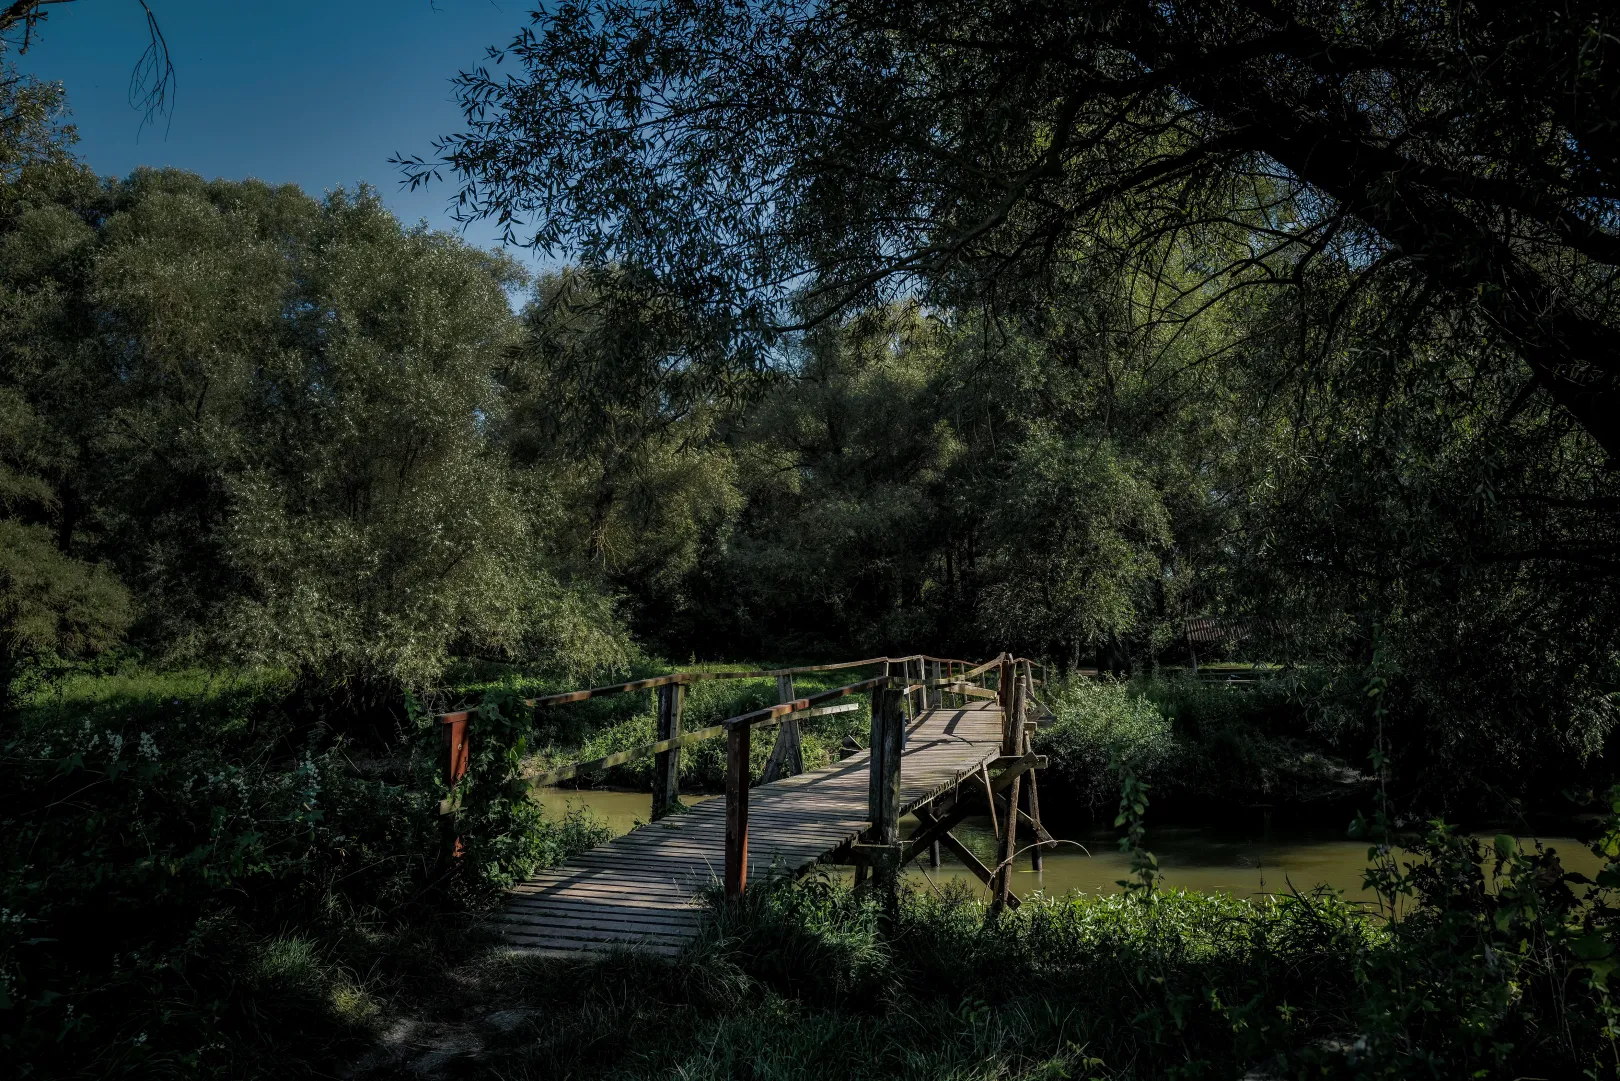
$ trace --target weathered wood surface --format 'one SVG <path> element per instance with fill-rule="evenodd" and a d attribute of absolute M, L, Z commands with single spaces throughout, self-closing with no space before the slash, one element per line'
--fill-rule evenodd
<path fill-rule="evenodd" d="M 586 950 L 632 946 L 670 955 L 698 933 L 701 911 L 698 894 L 722 878 L 725 864 L 726 800 L 716 799 L 697 804 L 690 812 L 665 818 L 580 855 L 565 866 L 545 871 L 515 888 L 497 920 L 513 948 L 561 955 Z M 869 752 L 864 750 L 833 765 L 753 788 L 748 793 L 747 881 L 758 882 L 774 870 L 795 873 L 860 836 L 868 828 Z M 907 724 L 900 776 L 899 811 L 906 813 L 975 774 L 1002 754 L 1002 713 L 993 703 L 966 707 L 931 709 Z"/>

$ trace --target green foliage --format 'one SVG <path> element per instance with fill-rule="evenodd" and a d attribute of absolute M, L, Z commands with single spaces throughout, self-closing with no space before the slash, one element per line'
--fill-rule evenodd
<path fill-rule="evenodd" d="M 314 687 L 343 687 L 385 697 L 402 684 L 423 688 L 458 654 L 513 658 L 582 675 L 620 666 L 628 651 L 612 606 L 591 583 L 558 565 L 546 488 L 514 477 L 491 438 L 506 406 L 497 377 L 520 333 L 505 291 L 523 282 L 513 261 L 396 221 L 368 188 L 311 199 L 294 188 L 216 181 L 174 171 L 139 171 L 126 180 L 86 186 L 75 173 L 19 182 L 0 228 L 0 244 L 13 253 L 0 280 L 6 362 L 0 365 L 0 404 L 29 423 L 4 447 L 13 476 L 45 478 L 50 492 L 26 511 L 50 525 L 64 554 L 109 559 L 140 600 L 142 642 L 175 657 L 215 657 L 297 672 Z"/>
<path fill-rule="evenodd" d="M 1127 684 L 1109 679 L 1094 680 L 1083 677 L 1070 677 L 1043 688 L 1043 698 L 1056 718 L 1051 726 L 1036 733 L 1035 748 L 1052 759 L 1050 769 L 1074 793 L 1094 808 L 1118 789 L 1120 765 L 1128 766 L 1134 776 L 1153 779 L 1178 767 L 1188 752 L 1172 725 L 1149 698 L 1135 693 Z"/>
<path fill-rule="evenodd" d="M 571 812 L 559 823 L 548 823 L 520 779 L 532 732 L 531 711 L 510 694 L 490 694 L 475 709 L 468 725 L 471 752 L 466 779 L 450 795 L 458 805 L 453 828 L 462 839 L 463 857 L 457 868 L 465 886 L 488 895 L 529 877 L 535 869 L 558 863 L 568 855 L 605 842 L 612 835 L 582 811 Z M 430 729 L 434 723 L 424 716 L 422 726 Z"/>
<path fill-rule="evenodd" d="M 128 592 L 104 567 L 89 565 L 62 555 L 45 527 L 0 520 L 0 716 L 11 707 L 14 683 L 42 662 L 74 659 L 102 651 L 118 642 L 134 616 Z"/>
<path fill-rule="evenodd" d="M 1357 974 L 1362 990 L 1354 1017 L 1360 1034 L 1350 1058 L 1356 1076 L 1401 1078 L 1457 1076 L 1459 1064 L 1470 1064 L 1485 1076 L 1522 1076 L 1528 1071 L 1548 1071 L 1561 1076 L 1609 1077 L 1620 1065 L 1613 1040 L 1620 1020 L 1611 985 L 1620 951 L 1616 933 L 1617 898 L 1616 829 L 1620 827 L 1620 791 L 1612 792 L 1609 825 L 1592 847 L 1606 862 L 1595 882 L 1563 869 L 1556 850 L 1538 845 L 1527 849 L 1505 834 L 1486 845 L 1436 820 L 1417 835 L 1398 837 L 1410 858 L 1404 860 L 1383 844 L 1369 851 L 1368 883 L 1400 918 L 1390 925 L 1388 936 L 1364 956 Z"/>
<path fill-rule="evenodd" d="M 1113 825 L 1126 828 L 1119 841 L 1120 850 L 1131 854 L 1132 880 L 1117 881 L 1128 897 L 1134 897 L 1147 905 L 1159 899 L 1156 889 L 1160 875 L 1156 858 L 1145 846 L 1149 785 L 1138 779 L 1126 761 L 1116 757 L 1112 765 L 1121 778 L 1119 807 Z"/>
<path fill-rule="evenodd" d="M 71 149 L 77 138 L 75 128 L 65 122 L 65 96 L 61 83 L 44 82 L 17 73 L 9 56 L 0 57 L 0 191 L 9 194 L 9 186 L 17 182 L 25 170 L 45 170 L 67 166 L 71 160 Z"/>
<path fill-rule="evenodd" d="M 892 931 L 885 933 L 880 904 L 827 876 L 752 886 L 741 905 L 718 911 L 706 938 L 671 965 L 625 957 L 592 963 L 511 965 L 484 970 L 503 987 L 505 1003 L 534 1011 L 515 1031 L 485 1042 L 486 1066 L 538 1076 L 566 1071 L 582 1077 L 944 1077 L 1227 1077 L 1329 1027 L 1352 993 L 1354 956 L 1371 935 L 1347 908 L 1326 896 L 1255 905 L 1196 894 L 1168 893 L 1152 908 L 1117 897 L 1034 898 L 994 922 L 964 892 L 904 893 Z"/>
<path fill-rule="evenodd" d="M 432 927 L 435 915 L 480 906 L 502 885 L 603 839 L 602 829 L 581 815 L 552 822 L 506 792 L 515 746 L 494 703 L 479 716 L 480 746 L 465 794 L 467 857 L 452 867 L 444 861 L 438 733 L 426 724 L 386 759 L 363 759 L 329 730 L 300 724 L 295 680 L 288 674 L 241 678 L 200 671 L 163 674 L 129 667 L 97 678 L 71 677 L 27 701 L 0 745 L 0 763 L 25 797 L 9 801 L 0 822 L 0 993 L 0 1049 L 30 1076 L 129 1076 L 162 1073 L 239 1077 L 272 1071 L 252 1061 L 284 1039 L 295 1046 L 303 1035 L 348 1049 L 376 1015 L 365 980 L 354 974 Z"/>

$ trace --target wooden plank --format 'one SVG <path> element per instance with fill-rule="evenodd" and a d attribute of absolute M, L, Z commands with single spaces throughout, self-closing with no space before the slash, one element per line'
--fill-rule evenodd
<path fill-rule="evenodd" d="M 659 930 L 636 927 L 611 927 L 591 921 L 569 921 L 551 920 L 542 925 L 518 921 L 502 923 L 500 933 L 509 937 L 544 937 L 602 941 L 623 940 L 659 941 L 671 943 L 685 942 L 697 936 L 696 928 Z"/>
<path fill-rule="evenodd" d="M 508 908 L 536 908 L 584 906 L 605 911 L 622 912 L 631 915 L 644 911 L 650 915 L 669 912 L 698 919 L 703 910 L 695 906 L 695 898 L 690 896 L 672 902 L 660 900 L 628 897 L 611 900 L 595 899 L 570 894 L 541 898 L 508 898 Z"/>
<path fill-rule="evenodd" d="M 611 906 L 578 902 L 556 902 L 547 904 L 510 905 L 496 918 L 521 921 L 539 918 L 586 919 L 617 924 L 635 925 L 683 931 L 691 931 L 701 926 L 701 914 L 696 910 L 664 909 L 621 909 Z"/>
<path fill-rule="evenodd" d="M 573 859 L 568 866 L 543 873 L 514 891 L 505 924 L 515 921 L 539 935 L 549 934 L 547 921 L 559 921 L 557 930 L 590 935 L 596 928 L 618 932 L 600 937 L 563 936 L 536 950 L 575 946 L 585 951 L 626 946 L 625 936 L 639 930 L 681 935 L 695 934 L 702 912 L 696 897 L 726 871 L 725 855 L 736 846 L 736 823 L 724 800 L 702 802 L 689 813 L 665 818 Z M 742 881 L 772 872 L 795 873 L 855 841 L 870 826 L 871 753 L 863 750 L 854 757 L 822 769 L 746 790 L 748 854 L 737 861 Z M 1027 771 L 1035 763 L 1032 755 L 1001 755 L 1002 711 L 988 703 L 961 709 L 933 709 L 904 724 L 907 739 L 893 796 L 899 813 L 924 806 L 992 763 L 999 774 L 990 783 L 998 791 L 1007 773 Z M 898 679 L 869 681 L 897 697 L 903 693 Z"/>
<path fill-rule="evenodd" d="M 506 944 L 506 949 L 512 954 L 526 958 L 537 957 L 542 959 L 572 962 L 589 961 L 599 950 L 576 948 L 584 944 L 567 943 L 553 945 L 530 942 L 518 943 L 514 942 Z M 637 951 L 674 958 L 680 954 L 680 949 L 644 944 L 636 947 Z"/>
<path fill-rule="evenodd" d="M 973 698 L 991 700 L 995 700 L 999 697 L 997 692 L 982 689 L 964 682 L 960 682 L 949 686 L 950 691 Z"/>
<path fill-rule="evenodd" d="M 629 934 L 659 934 L 685 938 L 694 936 L 699 930 L 699 924 L 660 923 L 654 921 L 614 919 L 609 915 L 593 911 L 578 911 L 570 913 L 548 911 L 536 912 L 532 911 L 523 913 L 505 912 L 497 915 L 493 918 L 502 925 L 503 933 L 515 933 L 512 929 L 524 927 L 545 928 L 556 927 L 578 929 L 597 928 L 619 930 Z"/>

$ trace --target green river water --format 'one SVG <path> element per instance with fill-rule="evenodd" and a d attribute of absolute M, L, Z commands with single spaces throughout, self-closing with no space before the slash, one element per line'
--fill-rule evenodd
<path fill-rule="evenodd" d="M 1146 846 L 1157 856 L 1165 886 L 1251 897 L 1329 886 L 1352 900 L 1374 900 L 1362 887 L 1368 843 L 1347 838 L 1344 827 L 1272 825 L 1265 813 L 1256 810 L 1247 821 L 1150 826 Z M 1023 896 L 1039 891 L 1058 896 L 1076 890 L 1088 893 L 1119 892 L 1118 880 L 1129 876 L 1129 856 L 1117 849 L 1118 830 L 1055 831 L 1063 843 L 1045 853 L 1043 871 L 1033 872 L 1027 852 L 1015 864 L 1014 888 Z M 539 797 L 549 814 L 560 815 L 570 808 L 586 808 L 619 835 L 650 817 L 650 794 L 612 790 L 546 790 Z M 939 869 L 929 869 L 926 858 L 908 867 L 908 875 L 922 888 L 960 879 L 977 891 L 983 888 L 967 869 L 944 852 Z M 1557 850 L 1566 869 L 1594 875 L 1600 864 L 1586 846 L 1569 836 L 1523 836 L 1521 842 L 1536 840 Z M 953 832 L 985 862 L 992 863 L 993 838 L 988 817 L 965 821 Z M 902 821 L 902 835 L 908 835 L 917 824 L 909 818 Z M 682 796 L 689 803 L 712 797 Z"/>

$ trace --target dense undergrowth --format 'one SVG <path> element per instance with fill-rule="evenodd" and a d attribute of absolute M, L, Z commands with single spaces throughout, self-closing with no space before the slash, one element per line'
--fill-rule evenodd
<path fill-rule="evenodd" d="M 1325 891 L 1252 902 L 1214 895 L 1141 889 L 1114 896 L 1034 897 L 1016 911 L 992 918 L 964 891 L 906 892 L 892 921 L 878 902 L 827 874 L 754 886 L 739 907 L 719 906 L 703 939 L 672 963 L 626 954 L 591 962 L 539 962 L 488 951 L 454 976 L 477 990 L 449 1012 L 434 1010 L 438 1039 L 413 1047 L 405 1040 L 367 1060 L 373 1076 L 436 1065 L 452 1076 L 729 1079 L 867 1078 L 1612 1077 L 1616 1020 L 1607 984 L 1614 958 L 1607 888 L 1576 899 L 1550 852 L 1522 852 L 1504 840 L 1488 855 L 1437 826 L 1409 842 L 1422 858 L 1378 871 L 1409 907 L 1393 925 Z M 1614 834 L 1599 843 L 1614 858 Z"/>
<path fill-rule="evenodd" d="M 1328 675 L 1308 671 L 1243 683 L 1204 682 L 1183 674 L 1151 675 L 1128 681 L 1074 677 L 1057 679 L 1040 693 L 1056 720 L 1037 736 L 1037 746 L 1051 761 L 1050 777 L 1075 801 L 1095 812 L 1111 804 L 1119 789 L 1118 764 L 1124 762 L 1156 791 L 1156 802 L 1189 808 L 1267 803 L 1340 805 L 1366 796 L 1373 779 L 1355 766 L 1366 763 L 1371 733 L 1361 688 L 1336 688 Z"/>
<path fill-rule="evenodd" d="M 274 976 L 312 952 L 362 970 L 444 914 L 472 909 L 514 878 L 603 839 L 602 831 L 580 816 L 552 822 L 504 788 L 524 736 L 491 711 L 475 720 L 479 739 L 462 822 L 466 857 L 449 864 L 436 805 L 447 794 L 437 778 L 437 739 L 426 716 L 409 721 L 394 755 L 382 760 L 354 757 L 352 746 L 300 711 L 287 680 L 187 672 L 159 674 L 135 668 L 68 680 L 15 715 L 0 746 L 0 764 L 17 793 L 3 816 L 0 945 L 0 1050 L 29 1076 L 107 1076 L 240 1070 L 241 1049 L 284 1038 Z M 368 1015 L 365 995 L 346 990 L 331 999 L 357 1018 Z"/>
<path fill-rule="evenodd" d="M 510 697 L 552 687 L 508 677 L 461 689 L 475 701 L 474 760 L 462 797 L 462 859 L 446 862 L 436 732 L 422 708 L 405 709 L 392 751 L 365 755 L 303 708 L 287 678 L 155 672 L 132 666 L 63 680 L 16 715 L 0 749 L 18 794 L 4 814 L 0 941 L 0 1051 L 29 1078 L 390 1075 L 425 1069 L 516 1077 L 1226 1077 L 1257 1065 L 1281 1076 L 1540 1076 L 1528 1064 L 1558 1063 L 1560 1076 L 1614 1070 L 1612 867 L 1594 885 L 1562 873 L 1555 854 L 1521 851 L 1504 837 L 1490 853 L 1445 830 L 1381 839 L 1423 856 L 1414 870 L 1378 855 L 1370 871 L 1403 918 L 1394 925 L 1327 892 L 1260 903 L 1136 888 L 1119 897 L 1042 898 L 992 920 L 964 893 L 908 893 L 896 921 L 830 876 L 754 890 L 740 909 L 722 907 L 699 945 L 670 963 L 626 956 L 575 966 L 502 957 L 476 915 L 512 880 L 603 837 L 587 817 L 547 818 L 508 784 L 522 763 L 605 751 L 640 738 L 650 703 L 627 695 L 528 720 Z M 1217 727 L 1221 688 L 1168 688 L 1146 698 L 1119 684 L 1051 687 L 1058 723 L 1041 734 L 1058 770 L 1101 800 L 1125 769 L 1156 792 L 1212 783 L 1186 765 Z M 772 700 L 771 680 L 702 684 L 687 707 L 692 727 Z M 806 725 L 807 758 L 831 753 L 842 733 L 865 727 L 855 710 Z M 695 787 L 720 768 L 693 754 L 685 766 Z M 1228 703 L 1230 724 L 1270 700 Z M 1612 861 L 1620 843 L 1612 829 L 1597 845 Z"/>

